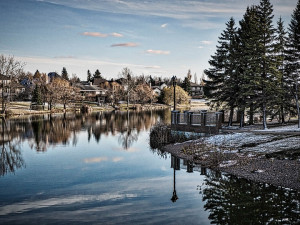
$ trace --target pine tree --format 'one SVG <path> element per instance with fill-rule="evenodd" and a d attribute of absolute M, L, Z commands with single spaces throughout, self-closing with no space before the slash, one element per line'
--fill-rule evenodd
<path fill-rule="evenodd" d="M 279 76 L 278 85 L 278 90 L 274 104 L 275 106 L 275 115 L 278 114 L 282 123 L 285 123 L 285 115 L 290 107 L 291 106 L 290 102 L 291 99 L 290 92 L 286 90 L 288 90 L 287 78 L 286 76 L 285 69 L 286 53 L 285 55 L 286 50 L 287 38 L 287 32 L 285 31 L 283 22 L 281 17 L 280 17 L 277 23 L 276 47 L 276 55 L 277 59 Z"/>
<path fill-rule="evenodd" d="M 90 72 L 90 70 L 88 70 L 87 73 L 87 82 L 90 82 L 92 78 L 91 76 L 92 76 Z"/>
<path fill-rule="evenodd" d="M 236 98 L 240 91 L 238 86 L 239 82 L 239 78 L 238 73 L 239 73 L 238 66 L 239 64 L 236 56 L 237 52 L 238 42 L 237 33 L 237 29 L 235 26 L 235 22 L 233 18 L 230 18 L 229 22 L 226 23 L 227 28 L 223 32 L 219 38 L 217 49 L 215 54 L 209 62 L 211 68 L 204 71 L 208 78 L 207 80 L 204 80 L 205 84 L 204 89 L 206 96 L 212 98 L 212 106 L 217 107 L 230 107 L 230 112 L 229 126 L 232 122 L 233 111 L 236 105 Z"/>
<path fill-rule="evenodd" d="M 33 90 L 32 102 L 38 104 L 38 105 L 42 105 L 43 101 L 42 93 L 39 85 L 36 85 L 34 91 Z"/>
<path fill-rule="evenodd" d="M 93 76 L 93 80 L 95 78 L 101 78 L 101 72 L 97 69 L 94 74 Z"/>
<path fill-rule="evenodd" d="M 258 27 L 260 31 L 260 40 L 257 51 L 259 61 L 257 65 L 256 65 L 258 69 L 256 79 L 258 83 L 258 91 L 262 93 L 260 95 L 257 99 L 261 107 L 263 115 L 263 128 L 267 130 L 267 108 L 269 103 L 271 102 L 277 91 L 276 82 L 279 76 L 277 62 L 276 62 L 274 41 L 275 39 L 275 30 L 272 24 L 273 17 L 273 7 L 269 0 L 261 0 L 260 4 L 258 7 L 258 14 L 260 23 Z"/>
<path fill-rule="evenodd" d="M 190 96 L 191 93 L 191 79 L 192 77 L 191 72 L 189 69 L 186 77 L 185 77 L 181 86 Z"/>
<path fill-rule="evenodd" d="M 244 127 L 244 116 L 246 108 L 249 107 L 250 109 L 249 115 L 250 115 L 249 119 L 250 125 L 253 121 L 253 111 L 258 107 L 255 100 L 258 94 L 256 90 L 257 86 L 257 82 L 255 81 L 254 74 L 256 73 L 258 61 L 257 52 L 259 40 L 259 36 L 258 23 L 259 23 L 257 6 L 252 6 L 247 8 L 242 20 L 240 22 L 240 28 L 238 32 L 238 54 L 239 64 L 238 70 L 240 75 L 239 78 L 240 82 L 239 86 L 240 90 L 239 94 L 237 97 L 237 103 L 239 111 L 240 117 L 240 127 Z"/>
<path fill-rule="evenodd" d="M 300 68 L 300 62 L 299 64 L 300 58 L 300 0 L 299 0 L 295 9 L 292 15 L 291 21 L 288 28 L 288 38 L 286 54 L 287 63 L 285 72 L 286 71 L 289 83 L 289 86 L 290 90 L 294 96 L 296 102 L 296 106 L 298 118 L 298 126 L 300 129 L 300 120 L 299 97 L 299 90 L 300 74 L 299 76 Z"/>
<path fill-rule="evenodd" d="M 61 76 L 62 76 L 63 79 L 68 80 L 69 80 L 68 72 L 67 71 L 65 67 L 63 67 Z"/>

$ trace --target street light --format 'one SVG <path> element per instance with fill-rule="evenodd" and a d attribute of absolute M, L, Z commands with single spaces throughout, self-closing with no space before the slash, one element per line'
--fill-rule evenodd
<path fill-rule="evenodd" d="M 174 76 L 171 78 L 172 82 L 174 91 L 174 112 L 176 109 L 176 88 L 177 80 L 176 76 Z"/>

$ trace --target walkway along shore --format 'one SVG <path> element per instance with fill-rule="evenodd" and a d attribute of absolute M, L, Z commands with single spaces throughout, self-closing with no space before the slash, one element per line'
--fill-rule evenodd
<path fill-rule="evenodd" d="M 188 141 L 183 143 L 170 144 L 163 147 L 163 150 L 168 152 L 177 157 L 191 161 L 196 165 L 204 166 L 257 182 L 261 182 L 292 189 L 300 191 L 300 130 L 295 126 L 284 126 L 265 130 L 258 130 L 255 128 L 239 130 L 226 130 L 225 133 L 195 140 Z"/>

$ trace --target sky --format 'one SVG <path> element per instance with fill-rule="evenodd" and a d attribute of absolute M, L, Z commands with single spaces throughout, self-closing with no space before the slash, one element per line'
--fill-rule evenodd
<path fill-rule="evenodd" d="M 55 72 L 60 73 L 65 66 L 70 77 L 75 74 L 82 80 L 86 80 L 88 69 L 93 74 L 98 68 L 105 79 L 118 78 L 123 68 L 127 67 L 136 75 L 151 75 L 155 77 L 171 77 L 175 75 L 179 78 L 184 78 L 189 70 L 200 79 L 204 69 L 210 68 L 208 62 L 215 51 L 218 39 L 221 33 L 226 27 L 225 23 L 232 17 L 236 20 L 237 27 L 248 5 L 259 4 L 259 0 L 0 0 L 0 54 L 14 57 L 25 64 L 24 70 L 33 73 L 37 70 L 44 73 Z M 287 28 L 298 0 L 270 0 L 274 10 L 274 26 L 281 15 Z"/>

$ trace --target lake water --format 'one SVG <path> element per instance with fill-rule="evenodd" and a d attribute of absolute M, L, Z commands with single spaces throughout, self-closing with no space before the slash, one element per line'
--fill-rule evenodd
<path fill-rule="evenodd" d="M 86 115 L 49 115 L 14 118 L 1 122 L 1 135 L 0 219 L 0 224 L 212 224 L 297 224 L 300 220 L 300 192 L 248 181 L 202 168 L 194 167 L 188 162 L 178 159 L 168 154 L 149 147 L 149 134 L 151 126 L 158 122 L 170 123 L 170 111 L 153 111 L 151 112 L 118 112 L 113 113 L 103 112 Z"/>

